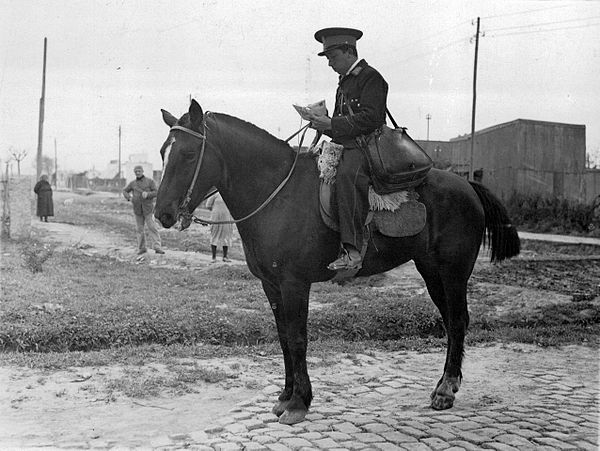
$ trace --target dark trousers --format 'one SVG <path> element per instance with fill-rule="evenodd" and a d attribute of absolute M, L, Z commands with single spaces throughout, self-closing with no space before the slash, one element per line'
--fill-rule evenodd
<path fill-rule="evenodd" d="M 345 146 L 337 169 L 336 182 L 337 199 L 341 242 L 355 247 L 359 252 L 362 248 L 365 229 L 365 223 L 369 210 L 369 204 L 368 191 L 370 180 L 368 173 L 368 163 L 364 154 L 357 146 Z"/>

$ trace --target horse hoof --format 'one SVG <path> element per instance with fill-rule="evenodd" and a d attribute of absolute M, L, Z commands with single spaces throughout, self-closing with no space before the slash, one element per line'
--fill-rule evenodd
<path fill-rule="evenodd" d="M 431 407 L 435 410 L 445 410 L 453 407 L 455 397 L 446 395 L 439 394 L 435 394 L 432 398 Z"/>
<path fill-rule="evenodd" d="M 287 406 L 288 406 L 290 401 L 288 400 L 286 401 L 281 401 L 275 404 L 272 409 L 272 413 L 279 417 L 286 411 Z"/>
<path fill-rule="evenodd" d="M 297 410 L 286 410 L 279 418 L 279 423 L 281 424 L 292 425 L 304 421 L 307 411 L 301 410 L 295 409 Z"/>
<path fill-rule="evenodd" d="M 431 394 L 431 407 L 436 410 L 444 410 L 452 407 L 455 399 L 455 394 L 460 389 L 461 377 L 451 377 L 443 376 L 436 387 Z"/>

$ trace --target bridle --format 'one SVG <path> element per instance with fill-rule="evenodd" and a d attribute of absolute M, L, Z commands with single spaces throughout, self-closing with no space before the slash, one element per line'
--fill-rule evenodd
<path fill-rule="evenodd" d="M 198 217 L 189 212 L 187 208 L 191 200 L 192 193 L 197 180 L 205 152 L 208 128 L 206 124 L 206 117 L 209 113 L 207 112 L 203 121 L 203 134 L 185 127 L 177 125 L 172 126 L 170 130 L 178 130 L 202 140 L 200 154 L 196 166 L 193 178 L 183 200 L 178 208 L 177 218 L 181 218 L 182 228 L 186 228 L 192 221 L 203 225 L 212 224 L 235 224 L 246 220 L 254 216 L 268 205 L 271 201 L 283 188 L 291 178 L 297 162 L 303 140 L 310 123 L 306 125 L 289 137 L 285 142 L 289 142 L 294 137 L 302 132 L 302 136 L 291 167 L 288 174 L 284 179 L 267 198 L 266 200 L 253 211 L 247 215 L 241 218 L 227 221 L 212 221 Z M 205 196 L 203 200 L 207 199 L 219 191 L 215 190 Z M 317 142 L 321 135 L 319 131 L 313 142 L 313 146 Z"/>

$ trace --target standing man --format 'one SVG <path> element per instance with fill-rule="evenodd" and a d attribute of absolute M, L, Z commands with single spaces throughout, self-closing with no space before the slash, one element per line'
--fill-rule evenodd
<path fill-rule="evenodd" d="M 157 254 L 165 254 L 162 249 L 160 236 L 155 222 L 153 217 L 154 205 L 154 200 L 157 195 L 157 188 L 154 180 L 145 177 L 143 167 L 137 164 L 134 168 L 136 179 L 128 184 L 123 190 L 123 194 L 127 201 L 132 201 L 134 215 L 136 220 L 137 232 L 138 256 L 147 252 L 144 225 L 146 225 L 148 230 L 152 246 Z"/>
<path fill-rule="evenodd" d="M 363 59 L 359 60 L 355 42 L 363 35 L 362 31 L 349 28 L 326 28 L 315 32 L 314 38 L 323 44 L 323 51 L 317 55 L 327 57 L 328 64 L 339 76 L 334 112 L 332 118 L 325 115 L 311 117 L 311 127 L 320 131 L 332 138 L 333 142 L 342 145 L 344 149 L 337 170 L 336 180 L 337 200 L 342 250 L 341 256 L 327 267 L 332 270 L 359 269 L 363 266 L 360 251 L 363 244 L 366 220 L 369 210 L 368 189 L 370 181 L 367 160 L 357 141 L 358 137 L 367 136 L 385 124 L 388 85 L 382 76 Z"/>

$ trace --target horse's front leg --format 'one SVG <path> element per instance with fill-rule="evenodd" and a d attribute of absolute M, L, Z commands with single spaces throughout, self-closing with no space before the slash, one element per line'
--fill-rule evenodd
<path fill-rule="evenodd" d="M 274 315 L 280 344 L 283 353 L 285 374 L 285 386 L 278 398 L 278 402 L 273 407 L 272 412 L 279 417 L 285 412 L 293 393 L 293 366 L 288 346 L 286 332 L 285 324 L 282 312 L 281 292 L 278 285 L 272 282 L 263 280 L 262 285 Z"/>
<path fill-rule="evenodd" d="M 308 302 L 310 287 L 309 283 L 292 276 L 288 276 L 283 278 L 280 284 L 281 301 L 276 314 L 286 365 L 286 388 L 280 397 L 279 410 L 284 410 L 279 419 L 280 424 L 294 424 L 303 421 L 307 413 L 312 400 L 312 389 L 307 369 L 306 357 L 307 349 L 307 332 Z M 288 379 L 291 377 L 292 387 L 291 397 L 287 400 L 289 384 Z M 285 357 L 286 352 L 289 358 Z"/>

